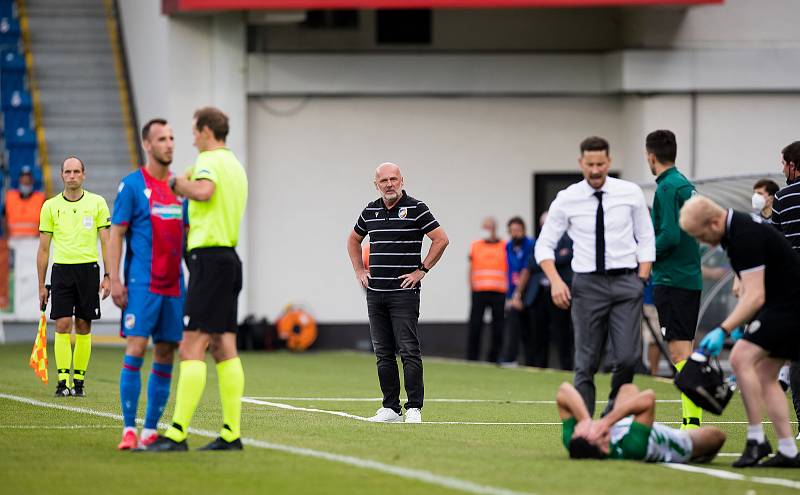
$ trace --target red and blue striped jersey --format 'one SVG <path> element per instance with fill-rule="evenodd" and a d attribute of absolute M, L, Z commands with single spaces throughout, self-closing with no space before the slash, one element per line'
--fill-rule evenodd
<path fill-rule="evenodd" d="M 170 189 L 167 181 L 161 181 L 154 178 L 142 167 L 126 176 L 120 183 L 112 214 L 112 225 L 128 225 L 126 237 L 127 245 L 124 267 L 125 282 L 127 286 L 147 287 L 149 291 L 156 294 L 177 297 L 183 293 L 184 285 L 181 262 L 184 248 L 184 227 L 188 224 L 184 203 Z"/>

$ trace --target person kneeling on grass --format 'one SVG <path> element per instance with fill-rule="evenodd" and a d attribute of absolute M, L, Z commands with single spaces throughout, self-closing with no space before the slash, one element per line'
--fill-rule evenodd
<path fill-rule="evenodd" d="M 655 396 L 652 390 L 640 391 L 634 384 L 626 384 L 621 387 L 612 410 L 602 419 L 592 420 L 584 401 L 576 389 L 571 384 L 564 382 L 557 392 L 557 405 L 562 424 L 563 443 L 571 459 L 618 459 L 639 460 L 649 462 L 695 463 L 709 462 L 716 456 L 726 439 L 726 434 L 716 427 L 706 426 L 690 430 L 679 430 L 654 422 L 655 410 Z"/>

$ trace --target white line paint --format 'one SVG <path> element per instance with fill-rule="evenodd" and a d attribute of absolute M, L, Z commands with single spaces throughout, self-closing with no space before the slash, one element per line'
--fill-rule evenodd
<path fill-rule="evenodd" d="M 396 466 L 382 463 L 377 461 L 316 450 L 262 441 L 243 437 L 242 442 L 246 445 L 259 448 L 330 461 L 362 469 L 367 469 L 464 492 L 482 495 L 533 495 L 525 492 L 519 492 L 502 488 L 479 484 L 453 477 L 438 475 L 427 471 Z M 113 419 L 122 420 L 121 415 L 84 408 L 56 404 L 8 394 L 0 393 L 0 398 L 10 400 L 35 406 L 74 412 Z M 219 433 L 193 428 L 188 428 L 189 433 L 210 438 L 216 438 Z"/>
<path fill-rule="evenodd" d="M 254 397 L 243 397 L 241 402 L 272 407 L 285 410 L 325 414 L 342 417 L 359 421 L 368 421 L 366 417 L 359 416 L 339 411 L 328 410 L 316 408 L 307 408 L 281 403 L 262 400 L 262 398 Z M 520 425 L 543 426 L 561 425 L 561 422 L 487 422 L 465 421 L 425 421 L 420 424 L 435 425 Z M 748 421 L 704 421 L 703 424 L 713 425 L 718 424 L 748 424 Z M 674 420 L 673 422 L 659 422 L 662 424 L 683 424 Z M 403 422 L 387 423 L 390 424 L 404 424 Z M 768 421 L 764 421 L 763 424 L 772 424 Z"/>
<path fill-rule="evenodd" d="M 693 465 L 675 464 L 665 464 L 660 466 L 672 469 L 706 475 L 722 479 L 737 481 L 742 481 L 786 487 L 800 490 L 800 481 L 788 480 L 789 479 L 755 476 L 748 476 L 724 470 L 701 467 Z"/>
<path fill-rule="evenodd" d="M 520 400 L 498 399 L 473 399 L 451 398 L 425 398 L 425 403 L 501 403 L 524 404 L 541 404 L 552 405 L 556 404 L 556 400 Z M 266 396 L 253 396 L 246 399 L 289 401 L 348 402 L 381 402 L 383 398 L 366 398 L 344 397 L 288 397 Z M 680 399 L 673 400 L 669 399 L 663 400 L 658 399 L 656 403 L 681 403 Z M 607 403 L 607 401 L 597 401 L 597 403 Z M 401 402 L 407 400 L 406 398 L 400 398 Z"/>
<path fill-rule="evenodd" d="M 66 430 L 89 429 L 120 429 L 119 425 L 0 425 L 0 430 L 18 429 L 21 430 Z"/>

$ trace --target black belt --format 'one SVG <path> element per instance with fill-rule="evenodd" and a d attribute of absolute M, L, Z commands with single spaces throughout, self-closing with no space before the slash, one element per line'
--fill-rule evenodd
<path fill-rule="evenodd" d="M 601 272 L 601 271 L 590 272 L 590 274 L 596 275 L 617 276 L 630 274 L 638 272 L 636 268 L 620 268 L 616 269 L 612 269 L 606 270 Z"/>

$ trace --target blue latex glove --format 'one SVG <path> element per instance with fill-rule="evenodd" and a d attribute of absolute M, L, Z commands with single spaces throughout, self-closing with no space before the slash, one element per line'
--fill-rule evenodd
<path fill-rule="evenodd" d="M 744 336 L 744 330 L 742 327 L 738 327 L 732 331 L 730 336 L 732 341 L 732 342 L 736 342 Z"/>
<path fill-rule="evenodd" d="M 702 340 L 700 344 L 700 349 L 708 355 L 714 357 L 718 356 L 721 353 L 727 334 L 722 328 L 718 327 L 708 333 Z"/>

